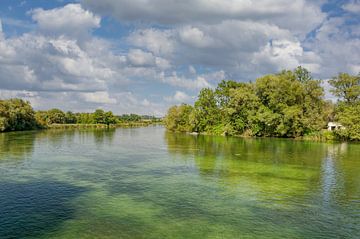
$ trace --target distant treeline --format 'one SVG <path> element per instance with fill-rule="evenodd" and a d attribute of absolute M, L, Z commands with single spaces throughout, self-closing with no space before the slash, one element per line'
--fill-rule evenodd
<path fill-rule="evenodd" d="M 68 124 L 82 124 L 87 125 L 96 124 L 100 124 L 108 126 L 118 124 L 140 122 L 157 122 L 161 120 L 153 116 L 144 116 L 133 114 L 126 114 L 119 116 L 114 115 L 111 111 L 106 112 L 100 108 L 91 113 L 74 113 L 70 111 L 64 112 L 59 109 L 52 109 L 45 111 L 34 111 L 29 102 L 15 98 L 16 99 L 0 100 L 0 132 L 5 131 L 13 131 L 37 129 L 42 128 L 46 128 L 51 125 Z"/>
<path fill-rule="evenodd" d="M 172 131 L 245 136 L 276 137 L 301 137 L 305 136 L 317 138 L 334 138 L 350 140 L 360 140 L 360 76 L 355 76 L 344 73 L 339 74 L 328 82 L 332 87 L 331 91 L 338 99 L 337 104 L 324 99 L 324 90 L 321 80 L 313 79 L 309 71 L 301 66 L 292 71 L 283 71 L 277 74 L 268 75 L 258 78 L 255 82 L 243 83 L 229 80 L 220 82 L 216 89 L 205 88 L 201 90 L 194 106 L 184 104 L 170 108 L 164 120 L 165 126 Z M 324 130 L 330 121 L 336 121 L 342 125 L 342 129 L 331 132 Z"/>

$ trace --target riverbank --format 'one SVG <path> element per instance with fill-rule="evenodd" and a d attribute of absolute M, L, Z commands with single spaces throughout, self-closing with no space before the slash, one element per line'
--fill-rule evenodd
<path fill-rule="evenodd" d="M 232 137 L 245 138 L 282 138 L 296 140 L 312 141 L 323 142 L 333 142 L 331 141 L 338 142 L 347 142 L 345 141 L 353 142 L 357 142 L 359 141 L 351 140 L 347 140 L 338 136 L 333 131 L 329 131 L 324 129 L 324 130 L 317 132 L 313 132 L 313 133 L 302 136 L 296 137 L 285 137 L 265 136 L 253 136 L 248 134 L 234 135 L 228 135 L 224 133 L 220 134 L 205 132 L 199 132 L 201 133 L 195 132 L 182 132 L 191 135 L 197 136 L 198 135 L 219 136 L 228 137 L 228 136 Z"/>
<path fill-rule="evenodd" d="M 17 132 L 33 130 L 37 131 L 40 130 L 45 130 L 60 129 L 58 130 L 65 129 L 105 129 L 112 128 L 110 129 L 119 128 L 129 128 L 146 127 L 152 125 L 156 125 L 163 124 L 160 122 L 152 122 L 148 121 L 150 122 L 130 122 L 107 125 L 105 124 L 54 124 L 38 127 L 33 129 L 21 130 L 0 131 L 0 133 Z"/>
<path fill-rule="evenodd" d="M 113 124 L 108 125 L 104 124 L 52 124 L 45 127 L 45 129 L 79 129 L 88 128 L 101 129 L 123 127 L 123 128 L 134 127 L 144 127 L 152 125 L 159 124 L 159 122 L 152 122 L 148 121 L 150 122 L 128 122 Z"/>

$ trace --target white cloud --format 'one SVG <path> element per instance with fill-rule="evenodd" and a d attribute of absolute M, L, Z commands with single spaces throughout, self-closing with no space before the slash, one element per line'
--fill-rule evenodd
<path fill-rule="evenodd" d="M 355 14 L 359 14 L 360 12 L 360 1 L 358 0 L 353 0 L 348 3 L 344 4 L 342 8 L 347 11 Z"/>
<path fill-rule="evenodd" d="M 273 1 L 267 0 L 214 0 L 210 1 L 206 0 L 187 0 L 179 1 L 157 0 L 150 1 L 136 0 L 129 1 L 127 0 L 104 0 L 100 1 L 94 0 L 83 0 L 82 4 L 92 10 L 101 14 L 114 16 L 121 21 L 134 22 L 149 22 L 169 25 L 173 24 L 202 23 L 217 23 L 226 20 L 236 19 L 239 20 L 249 19 L 259 21 L 271 21 L 282 27 L 289 29 L 293 29 L 297 33 L 302 33 L 307 32 L 317 26 L 325 17 L 320 8 L 319 1 L 312 2 L 303 0 L 296 0 L 292 1 L 284 0 Z"/>
<path fill-rule="evenodd" d="M 209 88 L 213 87 L 205 78 L 201 76 L 197 76 L 195 79 L 191 79 L 187 78 L 184 76 L 178 76 L 176 72 L 172 72 L 174 73 L 166 76 L 164 73 L 160 74 L 159 78 L 162 82 L 175 86 L 185 88 L 191 90 L 199 90 L 203 88 Z"/>
<path fill-rule="evenodd" d="M 318 75 L 322 78 L 330 78 L 339 73 L 340 72 L 347 72 L 351 74 L 358 74 L 356 66 L 360 65 L 360 39 L 350 30 L 355 26 L 346 24 L 347 17 L 333 17 L 324 22 L 320 28 L 316 32 L 315 36 L 304 43 L 304 47 L 310 49 L 318 56 L 321 70 Z"/>
<path fill-rule="evenodd" d="M 167 30 L 163 31 L 152 28 L 148 29 L 137 30 L 131 33 L 127 38 L 128 42 L 134 46 L 141 47 L 145 48 L 150 51 L 154 54 L 160 56 L 169 56 L 174 50 L 174 43 L 172 37 L 172 31 Z"/>
<path fill-rule="evenodd" d="M 156 60 L 154 56 L 151 52 L 144 52 L 143 50 L 139 49 L 130 49 L 127 57 L 130 64 L 134 66 L 138 66 L 142 67 L 153 66 L 156 64 Z"/>
<path fill-rule="evenodd" d="M 133 0 L 106 0 L 100 1 L 84 0 L 79 4 L 70 4 L 54 9 L 36 9 L 29 12 L 35 23 L 24 34 L 8 37 L 3 33 L 0 20 L 0 98 L 5 95 L 24 96 L 22 91 L 31 92 L 35 95 L 27 97 L 35 102 L 39 108 L 56 107 L 67 101 L 66 110 L 90 110 L 100 106 L 106 109 L 113 109 L 115 113 L 139 113 L 162 114 L 172 102 L 191 101 L 202 87 L 215 87 L 218 82 L 224 79 L 230 79 L 242 81 L 254 80 L 257 76 L 295 67 L 299 65 L 304 66 L 321 78 L 328 78 L 341 71 L 356 74 L 360 69 L 360 33 L 357 23 L 351 23 L 357 8 L 358 1 L 352 1 L 342 7 L 349 12 L 339 17 L 331 17 L 321 12 L 321 5 L 325 1 L 285 0 L 274 1 L 266 0 L 189 0 L 179 1 L 155 0 L 151 1 Z M 92 34 L 92 30 L 100 27 L 100 14 L 104 16 L 108 14 L 121 20 L 119 24 L 127 24 L 131 30 L 127 32 L 122 32 L 122 38 L 108 40 Z M 173 96 L 163 97 L 169 92 L 175 92 Z"/>
<path fill-rule="evenodd" d="M 117 103 L 117 100 L 113 98 L 110 97 L 108 92 L 104 91 L 101 91 L 97 92 L 92 92 L 80 93 L 80 96 L 87 102 L 97 103 L 104 104 L 113 104 Z"/>
<path fill-rule="evenodd" d="M 194 97 L 189 96 L 189 95 L 182 91 L 176 91 L 174 95 L 169 97 L 164 97 L 164 100 L 170 103 L 177 103 L 175 104 L 182 103 L 189 103 Z"/>
<path fill-rule="evenodd" d="M 259 52 L 254 54 L 254 57 L 252 63 L 256 65 L 266 66 L 268 63 L 270 66 L 270 70 L 272 67 L 276 67 L 278 71 L 284 69 L 292 69 L 300 65 L 299 59 L 303 54 L 303 49 L 299 42 L 294 42 L 286 40 L 275 40 L 270 42 Z"/>
<path fill-rule="evenodd" d="M 28 12 L 32 15 L 32 19 L 37 22 L 38 29 L 51 33 L 56 33 L 74 35 L 84 34 L 91 29 L 100 27 L 100 17 L 96 15 L 89 11 L 83 9 L 80 4 L 68 4 L 63 7 L 47 10 L 40 8 L 35 9 Z"/>
<path fill-rule="evenodd" d="M 184 43 L 197 48 L 204 48 L 209 46 L 213 44 L 213 40 L 210 37 L 206 36 L 205 35 L 203 31 L 202 32 L 199 28 L 193 27 L 189 27 L 189 26 L 180 30 L 179 33 L 181 41 L 184 42 Z"/>

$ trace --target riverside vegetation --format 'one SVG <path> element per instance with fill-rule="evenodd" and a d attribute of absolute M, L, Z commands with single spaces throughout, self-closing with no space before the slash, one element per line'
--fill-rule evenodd
<path fill-rule="evenodd" d="M 34 111 L 30 103 L 23 100 L 14 98 L 16 99 L 0 100 L 0 132 L 5 131 L 17 131 L 37 129 L 48 128 L 78 128 L 82 127 L 103 128 L 108 128 L 112 126 L 144 126 L 156 122 L 160 120 L 152 116 L 141 116 L 135 114 L 116 116 L 110 111 L 106 112 L 102 109 L 98 109 L 93 113 L 74 113 L 70 111 L 65 113 L 59 109 L 51 109 L 47 111 Z"/>
<path fill-rule="evenodd" d="M 331 93 L 339 99 L 336 103 L 326 100 L 322 81 L 314 79 L 309 71 L 301 66 L 292 71 L 283 71 L 277 74 L 266 75 L 259 78 L 254 82 L 242 83 L 230 80 L 219 83 L 216 89 L 205 88 L 200 91 L 198 98 L 194 105 L 183 104 L 178 106 L 173 106 L 169 109 L 164 121 L 166 128 L 171 131 L 182 132 L 194 132 L 207 134 L 224 135 L 272 137 L 305 138 L 325 140 L 329 139 L 352 140 L 360 140 L 360 75 L 354 76 L 343 72 L 328 81 L 332 88 Z M 343 128 L 332 132 L 325 130 L 329 121 L 335 121 L 341 123 Z"/>

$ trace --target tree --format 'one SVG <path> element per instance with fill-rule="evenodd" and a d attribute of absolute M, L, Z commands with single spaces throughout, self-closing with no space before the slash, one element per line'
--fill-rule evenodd
<path fill-rule="evenodd" d="M 251 130 L 253 127 L 251 120 L 253 119 L 261 104 L 260 100 L 255 93 L 252 85 L 248 84 L 238 88 L 231 89 L 229 93 L 229 99 L 230 99 L 226 108 L 226 113 L 230 126 L 228 134 L 242 134 L 247 130 Z M 254 135 L 256 134 L 254 131 Z"/>
<path fill-rule="evenodd" d="M 115 124 L 117 123 L 117 119 L 113 114 L 111 111 L 109 111 L 105 113 L 104 116 L 104 122 L 107 126 L 109 129 L 110 124 Z"/>
<path fill-rule="evenodd" d="M 118 116 L 118 118 L 119 120 L 127 122 L 137 122 L 141 120 L 143 118 L 139 115 L 135 114 L 124 114 L 120 116 Z"/>
<path fill-rule="evenodd" d="M 305 83 L 311 80 L 313 80 L 313 78 L 311 74 L 307 69 L 300 66 L 298 66 L 294 71 L 294 73 L 296 80 L 301 81 L 299 82 Z"/>
<path fill-rule="evenodd" d="M 183 104 L 179 106 L 174 106 L 170 108 L 169 109 L 166 116 L 164 120 L 164 123 L 167 129 L 171 131 L 178 132 L 189 132 L 193 130 L 190 117 L 193 111 L 193 107 L 189 105 L 185 104 Z"/>
<path fill-rule="evenodd" d="M 46 116 L 46 120 L 47 124 L 64 124 L 65 122 L 65 113 L 59 109 L 58 109 L 55 108 L 48 111 L 47 110 Z"/>
<path fill-rule="evenodd" d="M 346 102 L 340 102 L 337 106 L 335 111 L 336 115 L 336 120 L 340 122 L 345 128 L 335 131 L 335 132 L 340 138 L 345 139 L 356 140 L 360 141 L 360 102 L 354 103 L 350 105 Z"/>
<path fill-rule="evenodd" d="M 97 109 L 94 113 L 93 115 L 94 123 L 99 124 L 104 124 L 105 122 L 105 114 L 104 110 L 100 109 Z"/>
<path fill-rule="evenodd" d="M 346 103 L 354 103 L 360 100 L 360 75 L 356 76 L 353 76 L 346 73 L 339 73 L 338 76 L 334 77 L 333 79 L 329 81 L 330 85 L 334 88 L 331 91 L 334 95 L 340 98 L 340 100 L 345 100 Z"/>
<path fill-rule="evenodd" d="M 77 121 L 76 117 L 74 113 L 70 111 L 67 111 L 65 114 L 65 123 L 69 124 L 73 124 L 77 123 Z"/>
<path fill-rule="evenodd" d="M 335 120 L 341 123 L 344 127 L 344 128 L 335 132 L 338 137 L 345 139 L 356 140 L 360 140 L 360 75 L 356 76 L 350 75 L 346 73 L 341 73 L 328 82 L 334 87 L 331 91 L 335 96 L 339 97 L 339 100 L 335 108 Z"/>
<path fill-rule="evenodd" d="M 220 106 L 225 108 L 230 99 L 230 90 L 238 88 L 246 84 L 244 83 L 242 83 L 231 80 L 222 80 L 218 85 L 216 89 L 215 90 L 215 94 L 219 103 Z"/>
<path fill-rule="evenodd" d="M 18 99 L 11 99 L 7 100 L 0 100 L 0 131 L 28 130 L 37 128 L 37 123 L 35 117 L 35 113 L 29 102 Z"/>
<path fill-rule="evenodd" d="M 195 103 L 194 110 L 194 119 L 195 131 L 200 132 L 207 131 L 211 131 L 217 126 L 221 123 L 221 114 L 217 102 L 215 93 L 212 89 L 206 88 L 201 90 L 199 94 L 198 99 Z"/>
<path fill-rule="evenodd" d="M 76 122 L 79 124 L 93 124 L 95 123 L 94 116 L 92 113 L 76 113 L 75 116 L 76 118 Z"/>
<path fill-rule="evenodd" d="M 217 134 L 244 135 L 288 137 L 297 137 L 314 132 L 320 131 L 326 124 L 327 119 L 330 115 L 329 106 L 324 100 L 324 91 L 319 80 L 314 80 L 309 71 L 301 67 L 299 67 L 292 71 L 287 70 L 273 75 L 268 75 L 258 78 L 255 83 L 241 83 L 233 81 L 221 81 L 215 91 L 207 88 L 200 91 L 198 98 L 194 105 L 194 108 L 188 117 L 193 129 L 198 132 L 205 132 Z M 179 122 L 177 117 L 167 117 L 167 127 L 177 129 Z M 178 114 L 178 108 L 171 108 L 168 113 L 169 116 Z"/>

